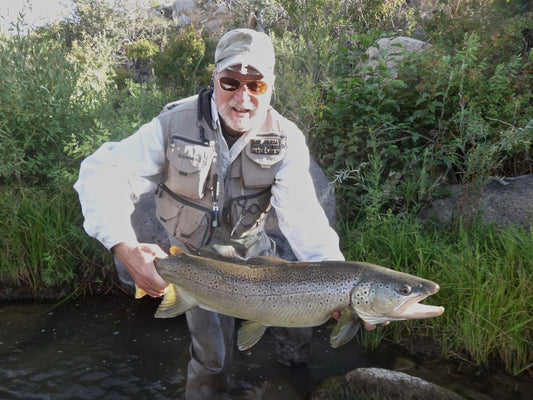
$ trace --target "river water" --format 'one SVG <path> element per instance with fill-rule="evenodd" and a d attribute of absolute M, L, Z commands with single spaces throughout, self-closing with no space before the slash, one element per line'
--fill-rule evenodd
<path fill-rule="evenodd" d="M 145 298 L 138 300 L 123 296 L 77 299 L 59 305 L 26 303 L 0 306 L 0 399 L 160 399 L 183 399 L 190 341 L 184 316 L 171 319 L 154 319 L 153 314 L 159 300 Z M 382 346 L 373 351 L 362 349 L 355 340 L 337 349 L 332 349 L 328 342 L 328 327 L 315 328 L 313 360 L 309 367 L 289 368 L 278 365 L 273 354 L 274 345 L 268 332 L 262 340 L 248 351 L 235 353 L 232 369 L 232 378 L 241 387 L 262 385 L 265 391 L 262 399 L 285 400 L 301 400 L 321 380 L 329 376 L 340 375 L 359 367 L 397 368 L 400 359 L 405 361 L 405 354 L 390 346 Z M 412 368 L 406 373 L 429 377 L 439 384 L 460 392 L 468 398 L 491 399 L 531 399 L 523 384 L 508 377 L 496 382 L 493 377 L 465 376 L 440 365 L 423 366 L 414 361 L 408 361 Z M 503 381 L 508 387 L 504 391 L 509 397 L 502 395 Z M 495 385 L 499 388 L 496 394 L 490 392 Z"/>

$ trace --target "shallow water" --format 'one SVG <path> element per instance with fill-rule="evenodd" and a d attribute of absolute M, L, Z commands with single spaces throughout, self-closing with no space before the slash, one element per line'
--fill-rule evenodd
<path fill-rule="evenodd" d="M 0 399 L 179 399 L 183 398 L 187 363 L 189 359 L 188 349 L 190 341 L 184 317 L 169 319 L 152 318 L 158 301 L 150 299 L 135 300 L 119 296 L 93 299 L 79 299 L 56 307 L 52 304 L 21 304 L 0 306 Z M 247 352 L 235 352 L 232 371 L 232 379 L 242 387 L 268 383 L 264 399 L 294 400 L 303 399 L 320 380 L 333 375 L 340 375 L 359 367 L 377 367 L 393 369 L 402 355 L 387 345 L 371 351 L 360 348 L 354 340 L 341 348 L 333 349 L 328 344 L 328 327 L 315 328 L 313 361 L 308 367 L 289 368 L 278 365 L 273 354 L 274 345 L 268 332 L 260 342 Z M 442 365 L 435 365 L 434 375 L 441 385 L 457 386 L 456 374 L 443 370 Z M 517 392 L 508 398 L 529 398 Z M 482 399 L 502 398 L 483 394 Z M 473 381 L 468 379 L 460 385 L 467 386 Z M 484 387 L 478 381 L 475 388 Z"/>

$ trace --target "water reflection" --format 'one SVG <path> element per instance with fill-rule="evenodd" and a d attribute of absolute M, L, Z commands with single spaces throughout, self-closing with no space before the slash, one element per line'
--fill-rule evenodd
<path fill-rule="evenodd" d="M 159 301 L 147 298 L 138 301 L 128 296 L 77 300 L 52 309 L 50 304 L 33 304 L 0 306 L 0 399 L 130 399 L 139 398 L 162 399 L 182 399 L 184 395 L 186 371 L 189 358 L 188 350 L 190 341 L 184 316 L 171 319 L 154 319 L 153 314 Z M 242 388 L 260 386 L 267 381 L 268 389 L 262 398 L 266 400 L 301 400 L 321 380 L 329 376 L 340 375 L 359 367 L 393 368 L 397 355 L 390 347 L 381 346 L 376 352 L 360 349 L 355 340 L 338 349 L 330 348 L 327 328 L 322 327 L 314 330 L 312 364 L 307 367 L 286 368 L 276 362 L 273 342 L 267 331 L 265 337 L 249 351 L 243 352 L 236 351 L 232 366 L 232 379 Z"/>
<path fill-rule="evenodd" d="M 179 320 L 155 320 L 146 313 L 148 307 L 130 302 L 100 301 L 96 300 L 72 303 L 47 312 L 51 305 L 28 305 L 6 306 L 0 308 L 0 398 L 21 399 L 128 399 L 142 397 L 157 399 L 179 398 L 184 384 L 188 341 L 187 332 Z"/>
<path fill-rule="evenodd" d="M 158 300 L 148 299 L 137 300 L 120 297 L 101 299 L 83 299 L 51 309 L 52 304 L 32 304 L 0 306 L 0 399 L 124 399 L 139 398 L 166 399 L 183 398 L 188 358 L 189 337 L 184 317 L 156 320 L 153 316 Z M 390 356 L 371 355 L 355 346 L 343 346 L 342 357 L 336 356 L 332 362 L 331 353 L 339 352 L 329 347 L 325 332 L 318 328 L 315 333 L 315 351 L 312 367 L 293 369 L 282 367 L 275 360 L 273 343 L 268 334 L 248 352 L 236 352 L 232 368 L 232 378 L 243 388 L 268 382 L 268 393 L 264 396 L 278 399 L 301 399 L 320 379 L 335 374 L 342 374 L 356 366 L 367 365 L 386 365 Z"/>

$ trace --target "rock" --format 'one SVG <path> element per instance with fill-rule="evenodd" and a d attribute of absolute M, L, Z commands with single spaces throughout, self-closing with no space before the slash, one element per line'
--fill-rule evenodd
<path fill-rule="evenodd" d="M 369 59 L 363 64 L 375 68 L 382 62 L 386 62 L 385 63 L 392 73 L 392 79 L 397 76 L 395 69 L 398 61 L 404 58 L 408 54 L 414 51 L 420 51 L 432 46 L 427 43 L 420 40 L 408 37 L 401 36 L 392 39 L 388 38 L 382 38 L 376 41 L 377 47 L 373 46 L 367 49 L 365 53 Z"/>
<path fill-rule="evenodd" d="M 173 18 L 177 18 L 178 16 L 184 12 L 197 8 L 197 5 L 196 0 L 176 0 L 171 4 L 172 12 L 172 16 Z"/>
<path fill-rule="evenodd" d="M 533 218 L 533 175 L 524 175 L 519 177 L 509 178 L 494 178 L 481 188 L 477 188 L 471 185 L 449 185 L 444 187 L 445 191 L 449 192 L 449 196 L 435 200 L 420 212 L 419 217 L 423 220 L 429 220 L 444 224 L 463 218 L 468 224 L 478 219 L 484 225 L 494 224 L 498 228 L 520 227 L 530 231 Z"/>
<path fill-rule="evenodd" d="M 378 368 L 360 368 L 349 372 L 345 376 L 327 378 L 318 385 L 309 396 L 309 400 L 328 400 L 333 399 L 340 400 L 345 399 L 372 400 L 376 399 L 385 400 L 460 400 L 464 398 L 450 390 L 416 377 L 404 373 Z"/>
<path fill-rule="evenodd" d="M 177 28 L 183 28 L 189 25 L 191 25 L 192 21 L 191 20 L 187 15 L 179 15 L 178 17 L 174 18 L 173 19 L 174 23 Z"/>

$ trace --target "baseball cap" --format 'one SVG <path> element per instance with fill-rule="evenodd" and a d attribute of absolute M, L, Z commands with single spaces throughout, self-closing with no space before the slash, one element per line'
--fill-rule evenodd
<path fill-rule="evenodd" d="M 232 66 L 239 65 L 244 70 L 248 67 L 252 67 L 262 74 L 265 78 L 274 77 L 275 53 L 270 37 L 264 33 L 242 28 L 229 31 L 219 40 L 215 53 L 215 63 L 218 71 L 222 71 Z"/>

